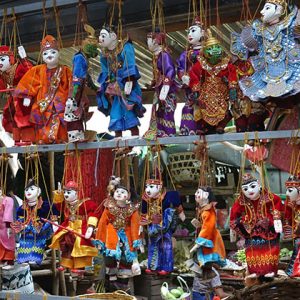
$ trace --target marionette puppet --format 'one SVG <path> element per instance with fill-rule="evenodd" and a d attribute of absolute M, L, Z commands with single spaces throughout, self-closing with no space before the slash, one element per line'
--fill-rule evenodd
<path fill-rule="evenodd" d="M 10 197 L 4 195 L 2 190 L 0 187 L 0 261 L 2 264 L 6 263 L 13 266 L 15 257 L 15 234 L 10 226 L 13 222 L 14 214 L 14 200 Z"/>
<path fill-rule="evenodd" d="M 99 250 L 104 254 L 107 273 L 110 281 L 116 281 L 120 283 L 127 284 L 129 278 L 140 274 L 141 272 L 137 257 L 137 251 L 142 247 L 142 242 L 139 231 L 140 221 L 140 216 L 138 211 L 139 205 L 132 203 L 130 193 L 126 187 L 119 185 L 115 185 L 113 189 L 108 189 L 109 193 L 104 205 L 105 209 L 100 218 L 96 235 L 96 239 L 94 243 Z M 123 278 L 127 281 L 122 281 Z"/>
<path fill-rule="evenodd" d="M 172 237 L 176 229 L 177 219 L 177 213 L 182 222 L 185 220 L 185 216 L 179 194 L 177 191 L 166 191 L 161 180 L 157 179 L 148 179 L 146 182 L 145 191 L 142 198 L 142 211 L 141 226 L 147 226 L 149 239 L 148 250 L 148 268 L 146 269 L 146 273 L 151 274 L 157 273 L 160 275 L 166 275 L 173 271 L 174 260 L 173 260 Z"/>
<path fill-rule="evenodd" d="M 18 47 L 18 52 L 20 59 L 16 58 L 14 54 L 8 46 L 2 45 L 4 46 L 0 46 L 0 89 L 3 90 L 2 95 L 6 95 L 6 102 L 3 113 L 2 125 L 7 132 L 12 133 L 15 143 L 19 145 L 31 141 L 34 137 L 34 132 L 32 124 L 29 121 L 30 108 L 23 110 L 23 114 L 16 114 L 16 110 L 15 106 L 20 107 L 24 99 L 12 96 L 14 87 L 15 87 L 23 76 L 32 66 L 31 62 L 27 58 L 26 52 L 22 46 Z"/>
<path fill-rule="evenodd" d="M 230 111 L 234 119 L 235 124 L 237 132 L 265 131 L 265 127 L 264 122 L 269 115 L 264 104 L 261 102 L 257 102 L 251 101 L 248 97 L 244 95 L 241 89 L 237 86 L 237 99 L 230 102 Z M 242 80 L 242 79 L 252 75 L 254 72 L 254 70 L 249 59 L 240 59 L 236 56 L 232 56 L 233 64 L 236 68 L 237 72 L 238 80 Z"/>
<path fill-rule="evenodd" d="M 98 217 L 96 212 L 97 208 L 96 203 L 88 199 L 80 200 L 78 186 L 74 181 L 70 181 L 63 187 L 63 199 L 60 197 L 56 197 L 55 206 L 64 214 L 64 220 L 60 226 L 53 225 L 54 234 L 52 238 L 52 242 L 49 247 L 53 249 L 61 249 L 61 257 L 59 271 L 62 271 L 68 268 L 75 272 L 80 272 L 80 269 L 92 265 L 93 257 L 97 256 L 98 252 L 91 242 L 91 239 L 98 222 Z"/>
<path fill-rule="evenodd" d="M 157 137 L 174 136 L 176 132 L 174 117 L 176 106 L 176 92 L 177 88 L 175 82 L 176 70 L 170 54 L 166 46 L 166 34 L 157 30 L 154 32 L 148 33 L 147 40 L 148 49 L 153 53 L 153 61 L 152 65 L 153 69 L 153 80 L 150 86 L 154 87 L 155 91 L 149 130 L 153 130 L 156 134 Z"/>
<path fill-rule="evenodd" d="M 289 177 L 285 183 L 286 189 L 286 196 L 287 196 L 285 204 L 284 213 L 284 221 L 283 230 L 285 239 L 292 238 L 293 242 L 294 247 L 292 256 L 288 266 L 286 270 L 287 275 L 291 276 L 295 275 L 294 271 L 294 267 L 297 256 L 299 252 L 300 246 L 300 180 L 299 176 L 295 175 Z M 299 276 L 300 274 L 297 267 L 297 276 Z"/>
<path fill-rule="evenodd" d="M 25 188 L 25 199 L 22 206 L 17 209 L 17 220 L 11 224 L 11 228 L 17 233 L 20 233 L 20 239 L 19 241 L 20 245 L 17 249 L 17 263 L 23 263 L 27 262 L 31 263 L 42 264 L 43 256 L 46 246 L 46 241 L 51 237 L 53 232 L 51 224 L 41 219 L 57 218 L 58 213 L 55 207 L 51 208 L 48 200 L 43 200 L 41 196 L 41 190 L 35 181 L 31 179 Z"/>
<path fill-rule="evenodd" d="M 190 78 L 190 87 L 194 93 L 194 98 L 198 99 L 198 103 L 200 108 L 200 116 L 201 120 L 199 122 L 200 130 L 200 134 L 224 133 L 224 128 L 231 119 L 228 102 L 229 100 L 234 101 L 237 99 L 237 75 L 235 67 L 230 62 L 230 58 L 225 53 L 221 44 L 216 38 L 212 37 L 210 30 L 207 30 L 208 37 L 205 42 L 203 49 L 203 55 L 198 56 L 198 60 L 192 67 L 189 74 Z"/>
<path fill-rule="evenodd" d="M 283 212 L 283 207 L 280 198 L 266 189 L 263 189 L 259 181 L 250 174 L 244 174 L 242 178 L 240 195 L 236 200 L 231 210 L 230 219 L 230 227 L 240 236 L 245 239 L 246 259 L 248 268 L 249 278 L 264 277 L 274 277 L 278 271 L 279 254 L 280 248 L 279 243 L 280 233 L 282 232 L 281 215 Z"/>
<path fill-rule="evenodd" d="M 72 74 L 73 72 L 72 82 L 64 114 L 64 119 L 67 125 L 68 137 L 68 141 L 71 142 L 84 141 L 84 123 L 90 119 L 91 115 L 88 111 L 89 107 L 89 100 L 85 94 L 85 87 L 88 86 L 97 89 L 93 83 L 91 77 L 88 72 L 88 59 L 97 57 L 98 53 L 97 46 L 98 42 L 95 36 L 95 31 L 90 25 L 84 24 L 85 31 L 89 33 L 88 37 L 83 40 L 80 51 L 75 54 L 73 58 L 73 67 Z"/>
<path fill-rule="evenodd" d="M 187 39 L 188 39 L 189 46 L 188 50 L 182 52 L 180 56 L 176 62 L 177 64 L 177 77 L 181 80 L 182 86 L 181 88 L 185 91 L 185 104 L 182 110 L 182 115 L 181 119 L 180 132 L 181 135 L 194 135 L 199 134 L 198 130 L 198 126 L 197 119 L 199 118 L 198 114 L 199 110 L 198 106 L 197 99 L 194 99 L 194 95 L 193 91 L 189 87 L 190 79 L 189 74 L 190 68 L 198 61 L 197 57 L 202 49 L 203 39 L 204 41 L 205 32 L 202 24 L 199 17 L 196 17 L 192 26 L 189 27 Z"/>
<path fill-rule="evenodd" d="M 195 194 L 195 199 L 197 206 L 197 219 L 193 219 L 192 224 L 200 231 L 194 245 L 190 252 L 192 253 L 196 251 L 196 256 L 195 261 L 197 262 L 198 268 L 192 265 L 192 270 L 195 270 L 196 274 L 193 285 L 193 295 L 196 299 L 196 295 L 204 299 L 207 291 L 203 292 L 200 287 L 206 287 L 216 293 L 222 300 L 229 296 L 223 290 L 219 275 L 217 271 L 213 266 L 213 264 L 217 264 L 223 266 L 225 263 L 226 256 L 224 243 L 221 235 L 219 231 L 216 227 L 216 212 L 215 207 L 216 203 L 212 191 L 210 187 L 199 187 Z M 197 271 L 200 266 L 201 270 Z M 210 284 L 206 284 L 208 280 Z"/>
<path fill-rule="evenodd" d="M 241 58 L 249 58 L 249 52 L 257 51 L 257 55 L 251 57 L 250 61 L 254 69 L 254 73 L 250 76 L 246 77 L 240 79 L 239 84 L 245 96 L 249 97 L 253 101 L 266 101 L 270 97 L 286 97 L 298 93 L 300 90 L 299 80 L 300 54 L 299 44 L 296 40 L 297 37 L 296 30 L 299 25 L 298 9 L 295 5 L 288 6 L 286 0 L 266 0 L 263 8 L 260 13 L 262 14 L 261 20 L 255 20 L 251 26 L 244 28 L 241 34 L 232 34 L 231 41 L 231 50 L 233 54 Z"/>
<path fill-rule="evenodd" d="M 98 109 L 107 116 L 110 116 L 109 130 L 115 132 L 116 137 L 121 137 L 123 131 L 130 130 L 133 136 L 139 136 L 139 131 L 138 126 L 140 125 L 139 118 L 143 117 L 145 109 L 142 105 L 142 93 L 138 81 L 140 77 L 139 71 L 135 59 L 135 51 L 131 40 L 127 38 L 123 40 L 119 40 L 116 32 L 113 26 L 108 26 L 104 25 L 100 32 L 99 41 L 101 49 L 100 59 L 101 71 L 98 80 L 100 87 L 97 94 Z"/>
<path fill-rule="evenodd" d="M 59 48 L 58 43 L 53 36 L 47 34 L 41 43 L 42 58 L 45 63 L 32 68 L 22 77 L 17 86 L 14 93 L 15 97 L 19 97 L 24 98 L 23 102 L 23 106 L 17 109 L 16 114 L 21 112 L 31 106 L 30 116 L 29 120 L 34 126 L 36 136 L 35 141 L 39 143 L 59 143 L 67 141 L 67 131 L 66 124 L 64 120 L 64 115 L 65 107 L 71 82 L 72 74 L 71 70 L 66 66 L 59 65 Z"/>

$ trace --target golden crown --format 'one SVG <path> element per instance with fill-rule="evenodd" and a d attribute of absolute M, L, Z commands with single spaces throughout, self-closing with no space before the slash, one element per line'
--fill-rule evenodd
<path fill-rule="evenodd" d="M 209 47 L 213 45 L 220 44 L 220 42 L 217 38 L 213 37 L 210 29 L 207 29 L 207 38 L 205 42 L 204 47 Z"/>
<path fill-rule="evenodd" d="M 287 5 L 286 0 L 266 0 L 266 3 L 269 3 L 277 5 L 286 6 Z"/>

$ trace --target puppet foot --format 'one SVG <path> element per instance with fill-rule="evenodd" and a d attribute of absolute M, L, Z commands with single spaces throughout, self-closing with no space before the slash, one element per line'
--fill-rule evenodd
<path fill-rule="evenodd" d="M 146 269 L 145 272 L 147 274 L 152 275 L 150 274 L 155 274 L 158 272 L 150 269 Z"/>
<path fill-rule="evenodd" d="M 275 273 L 273 272 L 271 272 L 264 275 L 264 276 L 268 278 L 271 278 L 275 276 Z"/>
<path fill-rule="evenodd" d="M 116 275 L 112 275 L 110 276 L 109 277 L 109 281 L 116 281 L 117 280 L 117 276 Z"/>
<path fill-rule="evenodd" d="M 65 271 L 65 268 L 63 266 L 59 266 L 58 268 L 57 266 L 57 270 L 60 272 Z"/>
<path fill-rule="evenodd" d="M 257 278 L 258 277 L 256 273 L 253 273 L 248 275 L 245 277 L 250 279 L 251 278 Z"/>
<path fill-rule="evenodd" d="M 171 273 L 164 270 L 162 270 L 158 272 L 159 275 L 164 276 L 169 275 L 167 274 Z"/>

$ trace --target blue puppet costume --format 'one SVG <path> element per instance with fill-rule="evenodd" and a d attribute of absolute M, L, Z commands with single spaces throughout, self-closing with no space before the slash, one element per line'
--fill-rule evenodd
<path fill-rule="evenodd" d="M 142 104 L 142 94 L 141 89 L 138 83 L 140 76 L 135 60 L 135 52 L 132 42 L 128 40 L 118 41 L 115 32 L 110 28 L 106 27 L 101 30 L 99 39 L 102 52 L 100 56 L 101 72 L 98 79 L 100 86 L 97 96 L 98 105 L 98 109 L 107 116 L 110 115 L 109 131 L 115 131 L 116 136 L 121 136 L 122 131 L 131 130 L 132 135 L 138 135 L 138 127 L 140 124 L 138 117 L 142 117 L 145 110 Z M 132 85 L 126 93 L 126 84 L 129 81 Z"/>
<path fill-rule="evenodd" d="M 22 205 L 17 210 L 17 220 L 11 226 L 16 233 L 20 233 L 20 246 L 17 250 L 17 263 L 33 262 L 38 264 L 42 264 L 43 256 L 46 246 L 46 242 L 53 234 L 52 225 L 41 220 L 41 218 L 47 219 L 51 216 L 57 216 L 58 212 L 55 208 L 51 209 L 50 204 L 48 200 L 43 200 L 40 195 L 41 190 L 32 179 L 31 179 L 25 188 L 25 200 Z"/>
<path fill-rule="evenodd" d="M 177 215 L 176 212 L 179 213 L 179 216 L 183 221 L 185 218 L 179 194 L 177 191 L 172 191 L 166 192 L 166 190 L 162 188 L 162 181 L 155 179 L 148 179 L 146 182 L 146 187 L 142 202 L 142 218 L 141 225 L 148 225 L 148 234 L 149 238 L 148 253 L 148 266 L 147 273 L 151 273 L 158 272 L 158 274 L 163 275 L 173 271 L 173 262 L 172 236 L 176 228 Z"/>

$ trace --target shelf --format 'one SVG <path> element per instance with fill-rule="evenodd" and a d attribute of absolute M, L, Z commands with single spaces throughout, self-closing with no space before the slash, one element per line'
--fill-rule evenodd
<path fill-rule="evenodd" d="M 78 143 L 77 146 L 78 150 L 95 149 L 103 149 L 108 148 L 141 146 L 156 145 L 155 141 L 148 142 L 144 139 L 139 137 L 129 137 L 118 140 L 102 141 L 96 142 Z M 48 144 L 46 145 L 18 146 L 8 147 L 2 147 L 0 151 L 1 153 L 20 153 L 43 152 L 47 152 L 51 151 L 58 152 L 62 152 L 66 150 L 66 146 L 70 150 L 75 150 L 75 144 Z M 249 139 L 253 139 L 257 138 L 262 139 L 275 139 L 290 138 L 295 135 L 296 131 L 290 130 L 284 130 L 282 131 L 275 131 L 253 132 L 247 133 Z M 245 139 L 245 133 L 226 133 L 224 134 L 214 134 L 206 136 L 206 141 L 209 142 L 236 141 L 241 141 Z M 158 141 L 160 145 L 180 144 L 190 144 L 201 138 L 198 136 L 178 136 L 174 137 L 159 138 Z"/>

